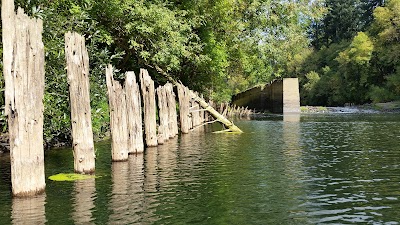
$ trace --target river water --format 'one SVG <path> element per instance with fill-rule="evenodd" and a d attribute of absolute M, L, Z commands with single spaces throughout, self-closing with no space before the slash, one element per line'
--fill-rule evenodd
<path fill-rule="evenodd" d="M 296 116 L 261 116 L 254 120 L 235 122 L 246 133 L 240 134 L 212 134 L 212 130 L 218 129 L 217 125 L 198 129 L 190 133 L 171 140 L 163 146 L 147 149 L 145 155 L 131 156 L 128 162 L 111 163 L 110 141 L 96 143 L 97 156 L 96 173 L 101 178 L 72 182 L 58 182 L 47 180 L 46 193 L 33 199 L 11 199 L 10 192 L 9 161 L 6 154 L 0 157 L 0 224 L 212 224 L 346 224 L 357 223 L 380 224 L 400 224 L 400 114 L 335 114 L 317 115 Z M 46 176 L 73 171 L 72 149 L 58 149 L 45 152 Z"/>

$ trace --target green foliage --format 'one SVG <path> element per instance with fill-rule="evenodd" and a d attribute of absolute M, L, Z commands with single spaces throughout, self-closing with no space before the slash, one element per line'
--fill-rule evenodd
<path fill-rule="evenodd" d="M 301 60 L 300 66 L 296 67 L 296 73 L 299 74 L 302 86 L 302 91 L 307 97 L 302 99 L 305 104 L 341 105 L 348 103 L 361 103 L 384 101 L 391 101 L 399 98 L 400 94 L 399 83 L 400 53 L 400 0 L 391 0 L 382 5 L 384 1 L 357 1 L 360 3 L 342 1 L 330 2 L 334 5 L 341 4 L 356 4 L 352 7 L 359 7 L 352 13 L 363 12 L 356 15 L 346 16 L 349 11 L 339 7 L 331 9 L 323 21 L 327 21 L 334 18 L 333 14 L 345 18 L 359 18 L 349 23 L 359 24 L 357 29 L 352 29 L 346 34 L 339 30 L 347 25 L 336 20 L 329 24 L 322 24 L 327 27 L 319 29 L 333 29 L 331 33 L 325 35 L 338 35 L 327 41 L 305 59 Z M 308 74 L 314 71 L 320 75 L 320 79 L 311 89 L 306 76 L 300 74 Z M 329 66 L 329 71 L 324 70 L 325 66 Z M 315 39 L 313 43 L 322 43 Z M 365 29 L 355 34 L 354 31 Z M 321 102 L 320 96 L 325 96 Z"/>
<path fill-rule="evenodd" d="M 351 40 L 358 32 L 366 30 L 371 23 L 373 10 L 378 6 L 383 5 L 384 0 L 357 0 L 353 1 L 343 0 L 326 0 L 325 3 L 327 11 L 322 20 L 314 22 L 311 32 L 314 39 L 313 43 L 315 47 L 320 48 L 323 46 L 328 46 L 333 43 L 338 43 Z"/>
<path fill-rule="evenodd" d="M 387 102 L 392 100 L 393 98 L 393 93 L 390 92 L 387 88 L 383 87 L 375 86 L 373 85 L 370 90 L 369 95 L 369 96 L 373 103 Z"/>
<path fill-rule="evenodd" d="M 124 72 L 144 68 L 149 70 L 158 85 L 165 83 L 166 79 L 160 72 L 169 74 L 173 78 L 181 81 L 190 88 L 218 101 L 229 101 L 232 95 L 258 84 L 265 83 L 277 78 L 300 75 L 304 70 L 298 67 L 300 61 L 306 61 L 307 56 L 304 52 L 311 53 L 310 40 L 307 36 L 308 25 L 320 17 L 324 11 L 320 0 L 281 1 L 247 0 L 178 0 L 54 0 L 50 1 L 40 0 L 16 0 L 16 5 L 24 8 L 31 16 L 42 18 L 44 22 L 44 32 L 46 83 L 44 101 L 45 139 L 47 143 L 71 140 L 70 112 L 64 50 L 64 34 L 68 31 L 75 31 L 85 36 L 90 60 L 90 83 L 93 131 L 96 137 L 104 135 L 109 130 L 109 114 L 104 72 L 104 66 L 111 62 L 120 72 L 117 79 L 123 79 Z M 295 74 L 287 73 L 295 70 Z"/>
<path fill-rule="evenodd" d="M 339 57 L 336 59 L 340 62 L 339 63 L 343 65 L 350 64 L 362 66 L 364 66 L 368 65 L 369 61 L 371 60 L 372 54 L 374 47 L 372 42 L 370 38 L 363 32 L 359 32 L 354 38 L 349 47 L 344 51 L 340 53 L 339 52 Z"/>

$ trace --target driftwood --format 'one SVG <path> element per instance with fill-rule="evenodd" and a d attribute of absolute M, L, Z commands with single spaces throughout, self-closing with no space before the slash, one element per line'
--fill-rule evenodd
<path fill-rule="evenodd" d="M 110 114 L 111 137 L 112 139 L 112 161 L 128 161 L 128 137 L 126 107 L 126 100 L 125 93 L 122 86 L 119 82 L 114 80 L 113 75 L 113 69 L 110 64 L 106 69 L 106 77 L 108 93 L 109 98 Z"/>
<path fill-rule="evenodd" d="M 143 153 L 144 149 L 143 137 L 142 124 L 142 119 L 141 98 L 140 93 L 139 86 L 136 81 L 136 78 L 134 72 L 127 72 L 126 75 L 125 88 L 127 109 L 128 135 L 128 145 L 129 153 Z"/>
<path fill-rule="evenodd" d="M 91 115 L 89 83 L 89 60 L 84 37 L 74 32 L 74 33 L 69 32 L 65 34 L 65 52 L 70 96 L 71 118 L 72 132 L 74 161 L 74 168 L 75 172 L 89 174 L 95 172 L 95 155 L 92 130 Z"/>
<path fill-rule="evenodd" d="M 12 0 L 2 0 L 2 12 L 3 64 L 5 84 L 5 112 L 8 117 L 10 150 L 12 192 L 14 196 L 29 196 L 39 194 L 45 190 L 44 156 L 43 139 L 43 112 L 44 108 L 43 104 L 44 88 L 44 49 L 42 38 L 43 22 L 39 19 L 30 19 L 20 7 L 16 15 L 14 11 L 14 4 Z"/>
<path fill-rule="evenodd" d="M 140 79 L 142 95 L 144 108 L 144 115 L 145 135 L 146 145 L 150 147 L 158 145 L 157 134 L 156 111 L 156 104 L 155 95 L 154 82 L 149 75 L 147 70 L 141 68 L 140 73 Z"/>

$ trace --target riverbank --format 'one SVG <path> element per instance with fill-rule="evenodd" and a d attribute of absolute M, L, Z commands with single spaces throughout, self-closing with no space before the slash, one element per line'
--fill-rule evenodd
<path fill-rule="evenodd" d="M 337 107 L 312 106 L 301 106 L 301 113 L 400 113 L 400 100 L 395 102 L 379 103 L 375 103 L 360 105 L 351 106 Z"/>

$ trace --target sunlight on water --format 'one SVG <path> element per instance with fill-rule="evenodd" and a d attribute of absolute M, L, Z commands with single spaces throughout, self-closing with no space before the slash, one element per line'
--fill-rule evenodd
<path fill-rule="evenodd" d="M 12 199 L 10 195 L 9 160 L 5 154 L 0 157 L 1 180 L 0 185 L 0 224 L 217 224 L 341 224 L 358 223 L 381 224 L 398 224 L 400 220 L 400 135 L 400 117 L 396 115 L 372 115 L 305 115 L 265 116 L 252 120 L 235 122 L 245 133 L 232 135 L 211 133 L 216 127 L 202 128 L 176 138 L 161 146 L 147 149 L 145 154 L 130 156 L 128 162 L 111 163 L 110 141 L 98 142 L 95 147 L 99 153 L 96 166 L 96 174 L 101 178 L 69 182 L 58 182 L 47 180 L 46 194 L 30 199 Z M 46 176 L 73 171 L 72 149 L 58 149 L 46 152 Z"/>

